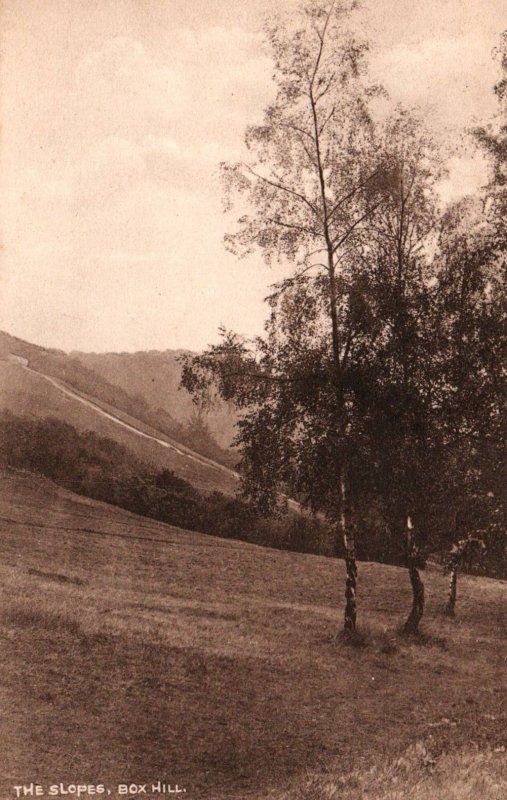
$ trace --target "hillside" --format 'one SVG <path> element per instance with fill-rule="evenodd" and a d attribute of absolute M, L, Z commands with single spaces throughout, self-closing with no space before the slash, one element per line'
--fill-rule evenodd
<path fill-rule="evenodd" d="M 160 409 L 181 424 L 188 424 L 196 414 L 196 408 L 188 392 L 180 387 L 181 367 L 177 358 L 184 352 L 167 350 L 130 353 L 110 353 L 100 354 L 75 352 L 70 355 L 110 383 L 120 387 L 130 395 L 142 398 L 152 410 L 156 411 Z M 222 448 L 229 448 L 234 436 L 235 412 L 224 403 L 220 403 L 217 407 L 204 412 L 204 419 L 213 437 Z"/>
<path fill-rule="evenodd" d="M 9 354 L 0 361 L 0 409 L 35 418 L 53 416 L 72 425 L 79 431 L 92 430 L 103 436 L 111 438 L 132 450 L 139 458 L 160 468 L 168 468 L 202 491 L 218 490 L 230 495 L 237 493 L 238 477 L 228 468 L 194 452 L 177 441 L 109 403 L 73 389 L 59 378 L 51 377 L 54 372 L 44 373 L 48 366 L 44 355 L 34 358 L 30 349 L 21 346 L 18 350 L 18 358 L 26 359 L 30 365 L 36 365 L 36 370 L 21 361 L 9 360 Z"/>
<path fill-rule="evenodd" d="M 2 796 L 12 797 L 11 786 L 22 781 L 104 783 L 115 797 L 117 783 L 163 781 L 186 788 L 188 800 L 280 800 L 320 800 L 325 797 L 361 800 L 479 800 L 501 800 L 507 791 L 505 680 L 505 584 L 483 578 L 461 577 L 458 617 L 453 621 L 441 615 L 447 581 L 436 571 L 426 573 L 428 604 L 422 638 L 403 640 L 395 631 L 411 600 L 406 570 L 369 563 L 360 563 L 360 616 L 366 632 L 366 647 L 353 648 L 335 636 L 341 624 L 343 565 L 335 560 L 274 550 L 179 530 L 73 494 L 33 475 L 8 472 L 0 475 L 3 491 L 0 499 L 1 685 Z"/>
<path fill-rule="evenodd" d="M 110 362 L 108 357 L 92 356 L 88 360 L 85 354 L 80 354 L 80 358 L 62 351 L 40 347 L 0 331 L 0 360 L 17 358 L 19 363 L 24 363 L 36 371 L 59 381 L 76 391 L 92 399 L 130 416 L 171 438 L 213 460 L 234 468 L 237 455 L 229 449 L 233 423 L 229 412 L 229 432 L 224 450 L 211 434 L 206 414 L 198 415 L 189 395 L 185 390 L 179 391 L 179 367 L 174 357 L 170 381 L 164 381 L 164 368 L 161 364 L 145 373 L 145 355 L 150 362 L 150 354 L 141 353 L 135 354 L 135 362 L 126 374 L 123 368 L 125 356 L 128 365 L 132 356 L 128 354 L 121 355 L 121 369 L 110 370 L 102 368 Z M 159 397 L 156 403 L 152 400 L 153 396 Z M 157 384 L 159 373 L 162 379 Z M 213 419 L 218 412 L 212 412 Z M 96 361 L 97 370 L 93 365 Z"/>

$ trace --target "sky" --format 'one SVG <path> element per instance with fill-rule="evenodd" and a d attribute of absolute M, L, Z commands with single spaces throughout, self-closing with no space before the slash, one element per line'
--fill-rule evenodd
<path fill-rule="evenodd" d="M 217 165 L 242 157 L 244 127 L 258 120 L 273 94 L 270 59 L 263 43 L 262 22 L 274 3 L 262 0 L 2 0 L 1 13 L 3 63 L 0 99 L 3 128 L 1 143 L 1 215 L 0 328 L 35 343 L 67 350 L 114 351 L 185 348 L 197 350 L 216 340 L 220 324 L 251 336 L 261 332 L 266 309 L 262 301 L 278 274 L 256 255 L 239 261 L 223 248 L 223 235 L 233 227 L 234 218 L 223 213 Z M 507 23 L 507 0 L 366 0 L 356 23 L 373 43 L 371 70 L 384 83 L 393 100 L 420 107 L 428 126 L 449 142 L 458 143 L 465 127 L 490 119 L 496 108 L 492 87 L 500 72 L 491 53 Z M 443 200 L 458 198 L 485 182 L 485 162 L 468 148 L 449 155 L 449 177 L 440 189 Z M 291 13 L 296 0 L 280 0 L 276 7 Z"/>

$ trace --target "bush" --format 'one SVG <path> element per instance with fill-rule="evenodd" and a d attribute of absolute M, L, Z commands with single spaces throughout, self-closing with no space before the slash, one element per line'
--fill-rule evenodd
<path fill-rule="evenodd" d="M 72 426 L 55 418 L 36 420 L 18 417 L 8 412 L 0 413 L 0 465 L 24 469 L 42 474 L 62 486 L 89 497 L 124 508 L 129 511 L 180 527 L 229 538 L 236 538 L 266 546 L 307 552 L 331 554 L 326 529 L 320 522 L 303 517 L 288 516 L 280 519 L 262 517 L 252 505 L 239 498 L 229 498 L 217 491 L 203 496 L 195 488 L 168 469 L 157 471 L 134 456 L 128 449 L 108 438 L 100 436 L 91 431 L 80 433 Z"/>

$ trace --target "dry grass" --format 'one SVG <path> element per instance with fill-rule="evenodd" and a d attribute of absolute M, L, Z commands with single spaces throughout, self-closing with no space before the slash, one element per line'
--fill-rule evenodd
<path fill-rule="evenodd" d="M 493 752 L 506 743 L 504 583 L 476 578 L 461 579 L 458 615 L 454 621 L 441 615 L 447 581 L 435 571 L 426 576 L 428 607 L 421 637 L 400 637 L 396 630 L 410 606 L 410 587 L 405 571 L 374 564 L 360 564 L 361 631 L 355 643 L 340 638 L 343 565 L 324 558 L 275 551 L 180 531 L 68 493 L 40 479 L 2 475 L 4 492 L 0 507 L 1 566 L 0 665 L 2 768 L 0 796 L 11 797 L 6 788 L 22 781 L 143 782 L 160 779 L 186 786 L 188 799 L 334 798 L 383 800 L 462 800 L 484 797 L 496 800 L 493 784 L 500 781 L 502 752 Z M 426 748 L 432 760 L 417 771 L 418 747 Z"/>
<path fill-rule="evenodd" d="M 45 609 L 41 610 L 34 609 L 33 607 L 23 607 L 19 606 L 7 610 L 0 614 L 0 619 L 3 625 L 8 629 L 20 629 L 31 628 L 35 632 L 40 633 L 41 631 L 45 633 L 62 632 L 77 636 L 81 630 L 79 623 L 64 612 L 60 610 L 50 611 Z"/>
<path fill-rule="evenodd" d="M 297 786 L 291 788 L 290 792 L 276 795 L 276 800 L 504 800 L 507 796 L 507 764 L 504 753 L 500 751 L 468 749 L 435 757 L 423 742 L 418 742 L 388 764 L 375 764 L 366 770 L 352 772 L 345 776 L 318 775 L 308 776 Z"/>

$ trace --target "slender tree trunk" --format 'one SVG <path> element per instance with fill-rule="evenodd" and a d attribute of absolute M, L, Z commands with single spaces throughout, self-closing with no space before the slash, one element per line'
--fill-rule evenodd
<path fill-rule="evenodd" d="M 355 541 L 353 532 L 349 526 L 349 522 L 348 503 L 346 485 L 345 469 L 342 467 L 340 475 L 340 519 L 339 526 L 343 539 L 345 551 L 346 580 L 345 597 L 344 631 L 352 631 L 356 630 L 357 608 L 356 594 L 357 580 L 357 569 L 355 549 Z"/>
<path fill-rule="evenodd" d="M 450 579 L 449 584 L 448 599 L 446 607 L 446 613 L 450 616 L 455 616 L 455 608 L 457 596 L 457 584 L 458 564 L 454 563 L 450 569 Z"/>
<path fill-rule="evenodd" d="M 407 516 L 406 522 L 407 550 L 407 558 L 409 575 L 413 594 L 413 601 L 411 611 L 406 621 L 403 629 L 405 633 L 416 633 L 421 619 L 423 615 L 425 598 L 424 585 L 421 579 L 418 568 L 420 559 L 419 552 L 415 540 L 412 521 L 410 516 Z"/>
<path fill-rule="evenodd" d="M 450 578 L 448 596 L 448 601 L 446 607 L 446 613 L 451 616 L 454 616 L 457 596 L 457 580 L 458 570 L 460 565 L 466 569 L 466 563 L 465 559 L 469 558 L 468 569 L 471 570 L 472 562 L 473 547 L 475 546 L 479 559 L 483 559 L 485 552 L 485 547 L 484 543 L 479 537 L 469 536 L 456 541 L 447 555 L 444 568 L 444 574 L 449 574 Z"/>

